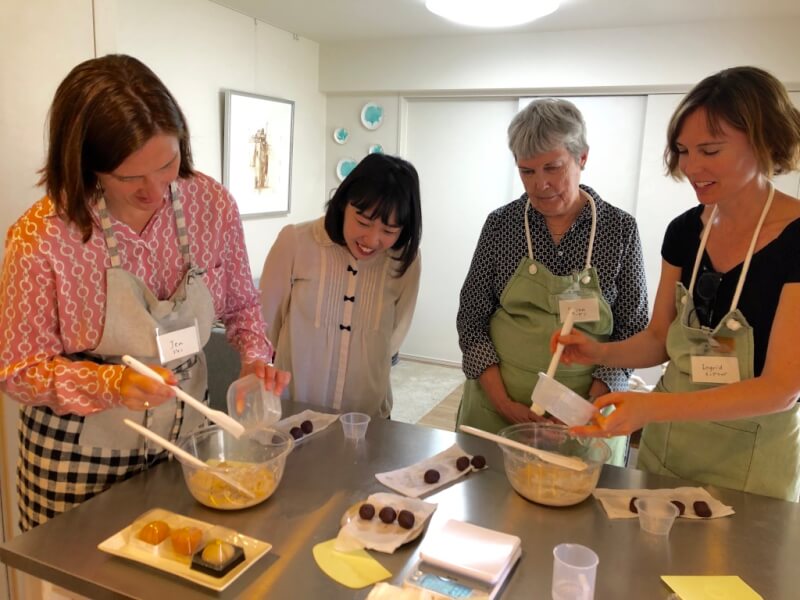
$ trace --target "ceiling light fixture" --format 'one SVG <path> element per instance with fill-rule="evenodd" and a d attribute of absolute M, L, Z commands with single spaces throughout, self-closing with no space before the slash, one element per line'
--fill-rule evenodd
<path fill-rule="evenodd" d="M 426 0 L 426 8 L 433 13 L 451 21 L 468 26 L 492 28 L 507 27 L 524 24 L 552 13 L 559 7 L 559 0 Z"/>

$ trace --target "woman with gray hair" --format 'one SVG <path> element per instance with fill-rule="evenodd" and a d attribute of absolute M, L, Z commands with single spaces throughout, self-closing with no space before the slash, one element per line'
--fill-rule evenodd
<path fill-rule="evenodd" d="M 645 328 L 648 318 L 647 296 L 641 247 L 636 222 L 629 214 L 603 201 L 593 189 L 579 183 L 588 155 L 585 126 L 580 110 L 567 100 L 548 98 L 533 101 L 513 118 L 508 131 L 510 147 L 526 192 L 518 199 L 492 212 L 486 220 L 461 294 L 457 325 L 466 381 L 457 422 L 494 432 L 513 423 L 547 420 L 530 410 L 530 397 L 540 372 L 546 371 L 551 357 L 549 339 L 571 307 L 579 316 L 574 327 L 598 340 L 622 340 Z M 590 401 L 609 391 L 626 390 L 630 370 L 597 366 L 559 366 L 555 379 Z M 614 464 L 624 465 L 627 443 L 624 437 L 612 442 Z"/>

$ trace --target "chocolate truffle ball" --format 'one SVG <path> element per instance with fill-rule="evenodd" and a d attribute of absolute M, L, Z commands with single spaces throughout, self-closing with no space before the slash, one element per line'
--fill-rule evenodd
<path fill-rule="evenodd" d="M 301 428 L 295 426 L 290 429 L 290 433 L 295 440 L 302 438 L 304 434 Z"/>
<path fill-rule="evenodd" d="M 414 514 L 410 511 L 406 510 L 400 510 L 397 520 L 399 525 L 403 528 L 410 529 L 414 526 L 415 520 Z"/>
<path fill-rule="evenodd" d="M 705 501 L 694 501 L 693 506 L 695 513 L 698 517 L 706 518 L 711 517 L 712 513 L 711 509 Z"/>
<path fill-rule="evenodd" d="M 366 520 L 370 520 L 374 517 L 375 513 L 375 507 L 369 503 L 365 503 L 360 506 L 359 511 L 359 515 L 362 519 Z"/>
<path fill-rule="evenodd" d="M 675 500 L 671 500 L 671 503 L 675 505 L 679 510 L 679 516 L 680 516 L 684 515 L 685 511 L 685 505 L 681 501 Z"/>
<path fill-rule="evenodd" d="M 305 434 L 309 434 L 313 432 L 313 423 L 309 420 L 305 420 L 301 423 L 300 427 L 303 433 Z"/>
<path fill-rule="evenodd" d="M 428 469 L 424 474 L 424 481 L 429 484 L 432 484 L 438 482 L 440 478 L 440 474 L 437 470 L 433 469 Z"/>
<path fill-rule="evenodd" d="M 388 506 L 381 509 L 379 513 L 379 517 L 383 522 L 388 524 L 392 523 L 396 519 L 397 515 L 396 511 L 391 507 Z"/>
<path fill-rule="evenodd" d="M 470 459 L 466 456 L 460 456 L 456 461 L 456 466 L 459 471 L 464 471 L 469 467 L 470 463 Z"/>
<path fill-rule="evenodd" d="M 484 456 L 480 455 L 475 455 L 471 460 L 472 466 L 476 469 L 483 469 L 486 465 L 486 460 Z"/>

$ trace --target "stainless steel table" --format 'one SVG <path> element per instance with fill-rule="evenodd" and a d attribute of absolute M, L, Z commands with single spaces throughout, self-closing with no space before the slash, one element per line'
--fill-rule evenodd
<path fill-rule="evenodd" d="M 471 474 L 426 499 L 439 505 L 432 519 L 456 518 L 522 537 L 523 553 L 502 594 L 503 598 L 549 598 L 553 547 L 560 542 L 582 543 L 594 549 L 600 557 L 595 598 L 667 598 L 671 592 L 659 579 L 664 574 L 739 575 L 766 599 L 797 598 L 794 568 L 800 541 L 800 505 L 707 486 L 712 494 L 735 509 L 735 516 L 703 522 L 678 520 L 667 539 L 640 532 L 637 519 L 609 521 L 599 503 L 592 498 L 574 507 L 550 508 L 528 502 L 513 491 L 504 475 L 501 453 L 494 444 L 469 436 L 384 420 L 372 420 L 365 441 L 358 445 L 345 442 L 338 422 L 298 446 L 289 457 L 283 481 L 271 499 L 251 509 L 229 512 L 210 510 L 195 502 L 185 487 L 178 463 L 166 463 L 120 484 L 67 513 L 0 546 L 0 558 L 9 565 L 92 598 L 326 598 L 364 598 L 370 589 L 353 591 L 330 580 L 315 564 L 311 550 L 315 544 L 336 537 L 340 517 L 349 506 L 376 491 L 386 491 L 373 474 L 409 465 L 458 443 L 468 452 L 485 454 L 490 468 Z M 97 544 L 129 524 L 140 514 L 155 506 L 231 528 L 271 543 L 274 548 L 221 594 L 143 565 L 100 552 Z M 608 466 L 603 471 L 600 488 L 676 487 L 686 482 Z M 392 582 L 399 584 L 415 562 L 419 541 L 403 546 L 393 555 L 371 552 L 393 575 Z M 299 412 L 287 406 L 284 415 Z"/>

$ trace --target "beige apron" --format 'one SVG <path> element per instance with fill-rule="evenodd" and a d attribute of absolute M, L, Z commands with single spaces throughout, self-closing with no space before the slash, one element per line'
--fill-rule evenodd
<path fill-rule="evenodd" d="M 712 421 L 653 423 L 646 426 L 642 436 L 638 457 L 638 468 L 653 472 L 773 497 L 796 501 L 800 492 L 800 416 L 796 405 L 785 412 L 743 419 L 716 422 Z M 733 341 L 741 379 L 753 378 L 753 330 L 737 307 L 757 238 L 771 203 L 775 189 L 771 189 L 748 251 L 730 309 L 714 329 L 700 325 L 696 320 L 692 293 L 716 208 L 703 231 L 688 291 L 679 281 L 676 285 L 676 318 L 668 330 L 667 347 L 670 362 L 655 391 L 670 392 L 688 392 L 707 389 L 715 384 L 694 383 L 691 374 L 691 357 L 693 349 L 712 343 L 712 339 L 726 338 Z"/>
<path fill-rule="evenodd" d="M 203 415 L 192 409 L 184 410 L 183 402 L 172 400 L 146 411 L 131 411 L 125 408 L 114 408 L 84 417 L 72 414 L 59 416 L 46 407 L 26 406 L 21 409 L 20 431 L 21 439 L 18 473 L 21 525 L 24 530 L 39 524 L 102 491 L 115 482 L 126 478 L 165 456 L 158 448 L 149 448 L 145 440 L 122 423 L 122 418 L 128 418 L 173 441 L 203 425 Z M 171 192 L 182 255 L 188 270 L 169 300 L 159 300 L 139 278 L 123 270 L 104 199 L 98 199 L 98 210 L 112 266 L 106 272 L 106 308 L 104 329 L 98 347 L 71 359 L 119 364 L 122 354 L 129 354 L 146 363 L 160 363 L 154 330 L 178 319 L 182 323 L 196 318 L 202 347 L 208 341 L 214 317 L 212 297 L 191 257 L 183 212 L 177 187 L 173 184 Z M 201 350 L 197 355 L 168 363 L 163 366 L 176 372 L 181 388 L 197 398 L 205 399 L 207 374 L 205 355 Z"/>
<path fill-rule="evenodd" d="M 511 400 L 531 406 L 531 393 L 537 382 L 539 372 L 546 372 L 552 355 L 549 344 L 552 333 L 561 326 L 559 319 L 559 295 L 572 289 L 596 297 L 599 305 L 599 320 L 579 323 L 574 326 L 595 339 L 606 340 L 613 329 L 613 316 L 611 308 L 603 297 L 596 270 L 590 265 L 596 225 L 596 211 L 593 199 L 587 194 L 580 192 L 589 200 L 592 211 L 592 227 L 584 270 L 565 276 L 556 276 L 534 258 L 528 218 L 529 200 L 525 206 L 525 221 L 528 256 L 523 257 L 501 294 L 500 306 L 491 317 L 489 327 L 491 339 L 500 360 L 499 367 L 502 379 Z M 510 425 L 496 410 L 477 379 L 468 379 L 465 384 L 457 419 L 457 426 L 463 424 L 494 432 Z M 587 396 L 591 385 L 594 366 L 560 364 L 556 373 L 557 380 L 583 397 Z M 608 440 L 612 450 L 611 464 L 624 464 L 628 438 L 623 436 Z"/>

